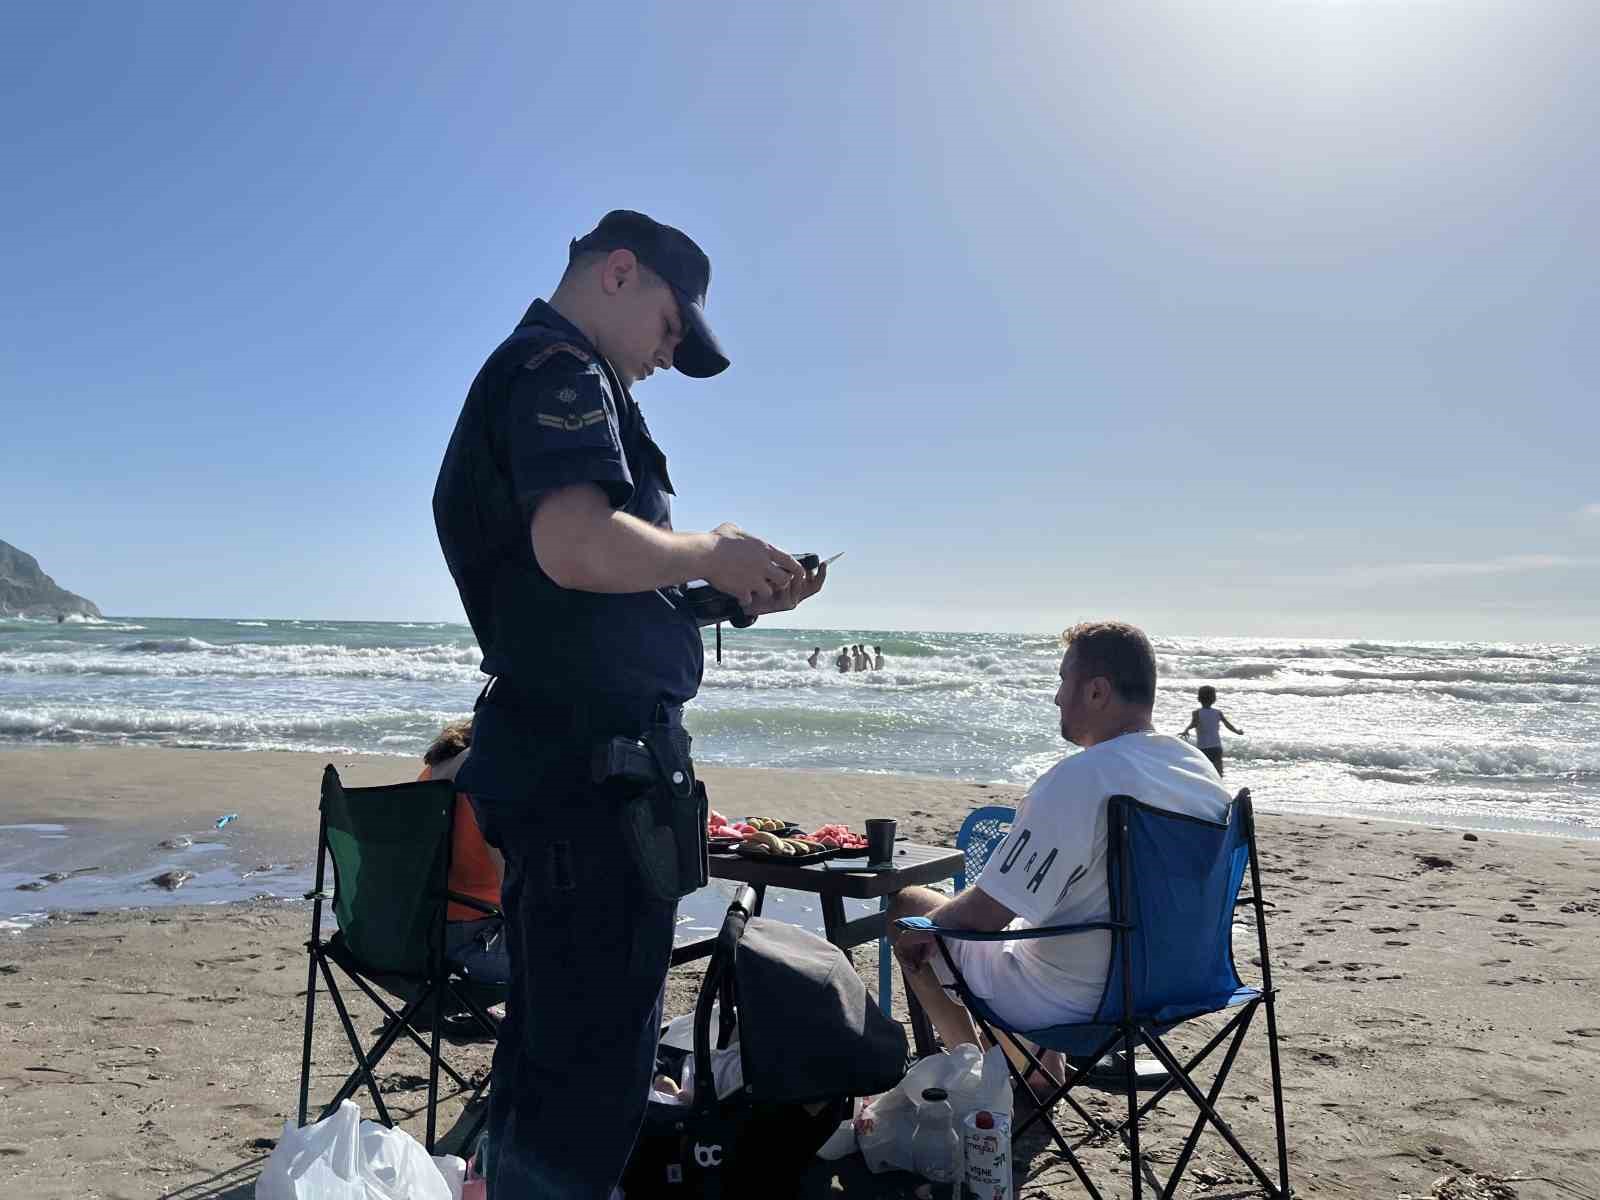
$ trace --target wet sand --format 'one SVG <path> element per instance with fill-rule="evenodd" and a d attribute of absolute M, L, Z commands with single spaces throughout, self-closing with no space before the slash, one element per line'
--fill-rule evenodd
<path fill-rule="evenodd" d="M 320 756 L 74 748 L 1 750 L 0 825 L 61 826 L 60 832 L 0 830 L 7 912 L 57 910 L 32 928 L 0 931 L 0 1195 L 246 1200 L 265 1154 L 296 1103 L 309 906 L 295 899 L 196 905 L 252 894 L 298 895 L 312 856 Z M 1600 843 L 1436 828 L 1263 814 L 1260 824 L 1286 1074 L 1292 1180 L 1299 1196 L 1378 1197 L 1450 1195 L 1455 1180 L 1480 1180 L 1465 1196 L 1600 1197 L 1600 990 Z M 898 777 L 707 769 L 714 804 L 726 813 L 786 815 L 804 824 L 892 815 L 912 840 L 948 843 L 972 806 L 1016 801 L 1014 789 Z M 1223 1110 L 1247 1144 L 1271 1159 L 1266 1053 L 1256 1043 L 1242 1055 Z M 1071 1172 L 1031 1136 L 1017 1145 L 1019 1198 L 1080 1196 Z M 1252 1195 L 1225 1146 L 1208 1134 L 1182 1194 Z M 849 1167 L 808 1180 L 817 1193 L 869 1197 L 910 1195 L 895 1177 L 866 1177 Z M 408 1127 L 419 1132 L 421 1055 L 399 1051 L 384 1063 Z M 321 1003 L 313 1094 L 330 1090 L 346 1069 L 330 1005 Z M 342 775 L 355 785 L 405 778 L 405 759 L 337 757 Z M 1145 1144 L 1173 1151 L 1187 1127 L 1181 1105 L 1167 1100 Z M 692 965 L 673 972 L 668 1011 L 688 1011 L 698 977 Z M 1092 1144 L 1083 1155 L 1099 1179 L 1117 1164 L 1115 1145 Z M 486 1070 L 487 1050 L 469 1045 L 451 1054 L 459 1070 Z M 158 872 L 200 868 L 174 892 L 147 882 Z M 857 966 L 875 987 L 874 956 L 858 950 Z M 1487 1177 L 1508 1179 L 1509 1193 L 1482 1190 Z M 374 1010 L 360 1011 L 358 1028 L 375 1028 Z M 115 896 L 149 907 L 113 910 Z M 111 880 L 94 894 L 78 880 Z M 193 846 L 159 846 L 188 835 Z"/>

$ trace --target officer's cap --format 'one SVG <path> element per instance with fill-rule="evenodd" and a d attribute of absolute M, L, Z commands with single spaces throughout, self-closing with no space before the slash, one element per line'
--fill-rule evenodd
<path fill-rule="evenodd" d="M 658 222 L 641 213 L 629 210 L 614 210 L 606 214 L 592 232 L 571 242 L 570 256 L 621 249 L 631 250 L 638 260 L 666 282 L 676 295 L 685 332 L 674 354 L 673 367 L 687 377 L 706 378 L 724 371 L 730 363 L 707 322 L 704 310 L 710 275 L 710 260 L 693 240 L 676 228 Z"/>

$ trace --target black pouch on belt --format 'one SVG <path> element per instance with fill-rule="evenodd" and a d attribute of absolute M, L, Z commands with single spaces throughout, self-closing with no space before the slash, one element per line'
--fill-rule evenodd
<path fill-rule="evenodd" d="M 647 890 L 659 900 L 676 900 L 704 886 L 708 878 L 706 831 L 709 805 L 704 787 L 694 777 L 689 752 L 690 738 L 680 725 L 661 723 L 652 725 L 642 739 L 617 736 L 594 748 L 593 781 L 617 798 L 622 838 Z"/>

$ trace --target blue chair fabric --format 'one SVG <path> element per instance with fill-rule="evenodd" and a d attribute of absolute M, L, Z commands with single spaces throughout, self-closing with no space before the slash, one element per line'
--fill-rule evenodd
<path fill-rule="evenodd" d="M 1270 1197 L 1290 1196 L 1273 989 L 1250 797 L 1247 789 L 1238 794 L 1223 824 L 1170 812 L 1122 795 L 1109 799 L 1107 866 L 1111 916 L 1107 922 L 995 932 L 939 929 L 926 916 L 902 919 L 902 927 L 934 932 L 955 980 L 955 990 L 991 1041 L 998 1030 L 1077 1060 L 1094 1060 L 1117 1048 L 1125 1053 L 1128 1118 L 1114 1130 L 1129 1144 L 1133 1197 L 1141 1196 L 1144 1158 L 1138 1145 L 1140 1119 L 1173 1090 L 1182 1089 L 1200 1111 L 1163 1193 L 1173 1195 L 1201 1132 L 1211 1124 L 1243 1160 Z M 1112 945 L 1105 988 L 1092 1020 L 1031 1030 L 1013 1029 L 983 1000 L 972 994 L 944 943 L 948 940 L 984 941 L 1071 936 L 1094 930 L 1110 930 Z M 1275 1108 L 1279 1178 L 1275 1184 L 1238 1141 L 1214 1106 L 1255 1013 L 1264 1008 Z M 1100 1194 L 1048 1114 L 1051 1106 L 1062 1098 L 1098 1133 L 1104 1126 L 1069 1094 L 1086 1078 L 1087 1070 L 1073 1069 L 1015 1133 L 1042 1119 L 1092 1197 Z M 1230 1021 L 1186 1064 L 1179 1062 L 1161 1038 L 1183 1022 L 1207 1014 L 1233 1011 Z M 1263 980 L 1258 988 L 1239 978 L 1232 949 L 1235 910 L 1242 904 L 1253 908 Z M 1172 1075 L 1142 1106 L 1136 1100 L 1133 1067 L 1134 1049 L 1147 1045 Z M 1233 1038 L 1207 1097 L 1195 1086 L 1191 1074 L 1229 1037 Z M 1251 874 L 1251 896 L 1239 899 L 1245 871 Z M 1023 1048 L 1031 1066 L 1043 1072 L 1037 1057 Z M 1018 1083 L 1027 1086 L 1023 1073 L 1011 1062 Z"/>

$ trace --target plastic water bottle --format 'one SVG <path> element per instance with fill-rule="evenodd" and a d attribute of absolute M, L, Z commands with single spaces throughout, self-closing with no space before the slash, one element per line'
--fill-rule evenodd
<path fill-rule="evenodd" d="M 916 1127 L 912 1139 L 913 1168 L 916 1174 L 937 1185 L 950 1185 L 935 1188 L 933 1194 L 936 1199 L 953 1195 L 954 1185 L 960 1176 L 961 1141 L 954 1127 L 953 1112 L 945 1089 L 929 1088 L 922 1093 L 923 1104 L 919 1108 Z"/>

